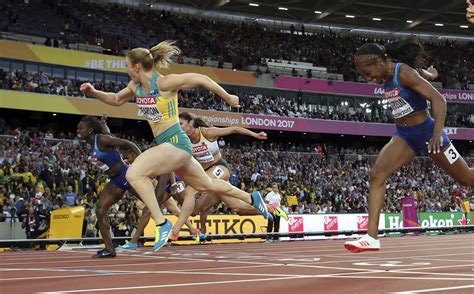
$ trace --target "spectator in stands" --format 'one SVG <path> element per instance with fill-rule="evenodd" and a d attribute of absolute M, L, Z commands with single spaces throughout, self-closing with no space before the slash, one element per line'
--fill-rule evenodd
<path fill-rule="evenodd" d="M 67 192 L 65 194 L 64 192 L 63 198 L 64 204 L 67 206 L 76 206 L 77 204 L 77 195 L 74 191 L 73 193 L 73 189 L 71 185 L 70 184 L 67 188 Z"/>

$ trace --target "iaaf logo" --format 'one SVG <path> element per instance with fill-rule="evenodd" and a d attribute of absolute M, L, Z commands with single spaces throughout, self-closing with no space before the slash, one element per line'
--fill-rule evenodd
<path fill-rule="evenodd" d="M 376 87 L 375 89 L 374 87 L 374 94 L 379 95 L 384 95 L 385 91 L 385 89 L 380 87 Z"/>
<path fill-rule="evenodd" d="M 156 101 L 154 96 L 151 96 L 147 97 L 136 97 L 136 103 L 140 105 L 152 105 L 156 104 Z"/>
<path fill-rule="evenodd" d="M 194 146 L 192 149 L 193 153 L 201 152 L 203 151 L 207 151 L 208 149 L 207 145 L 206 144 L 202 144 L 198 146 Z"/>
<path fill-rule="evenodd" d="M 357 229 L 360 230 L 367 230 L 368 228 L 368 216 L 357 216 Z"/>
<path fill-rule="evenodd" d="M 337 216 L 324 216 L 324 230 L 327 231 L 337 231 L 338 229 L 338 220 Z"/>
<path fill-rule="evenodd" d="M 304 224 L 303 217 L 297 216 L 290 216 L 288 222 L 288 230 L 290 233 L 293 232 L 303 232 L 304 230 Z"/>

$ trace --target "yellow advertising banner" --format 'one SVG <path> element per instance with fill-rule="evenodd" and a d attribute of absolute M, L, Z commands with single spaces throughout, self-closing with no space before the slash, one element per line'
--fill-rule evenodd
<path fill-rule="evenodd" d="M 0 90 L 0 104 L 2 108 L 18 109 L 25 110 L 83 115 L 89 115 L 100 116 L 105 112 L 110 117 L 122 118 L 127 119 L 141 120 L 142 118 L 138 116 L 138 109 L 134 103 L 127 103 L 119 107 L 114 107 L 103 103 L 97 99 L 93 99 L 74 97 L 76 98 L 61 96 L 14 91 Z M 225 112 L 183 108 L 179 108 L 179 112 L 189 112 L 202 117 L 209 123 L 216 126 L 234 126 L 249 127 L 242 122 L 242 114 L 238 113 Z"/>
<path fill-rule="evenodd" d="M 235 234 L 241 234 L 266 233 L 267 224 L 267 220 L 263 218 L 264 217 L 259 215 L 251 216 L 227 215 L 209 215 L 207 219 L 207 234 L 213 235 L 220 234 L 232 235 Z M 147 237 L 155 237 L 154 229 L 155 227 L 155 222 L 151 219 L 146 228 L 144 234 Z M 213 240 L 212 243 L 229 243 L 242 242 L 241 240 L 233 239 L 227 239 L 225 240 Z M 189 219 L 194 226 L 198 228 L 199 220 L 199 216 L 191 217 Z M 187 236 L 191 233 L 185 225 L 180 232 L 180 236 Z M 167 215 L 166 218 L 174 224 L 178 218 L 173 215 Z M 194 241 L 177 241 L 178 244 L 192 244 Z M 261 241 L 261 239 L 246 239 L 245 242 L 254 241 Z"/>
<path fill-rule="evenodd" d="M 5 40 L 0 40 L 0 57 L 4 58 L 38 62 L 49 64 L 106 71 L 126 73 L 126 68 L 125 57 L 71 50 L 62 49 Z M 171 64 L 169 68 L 160 71 L 164 75 L 172 73 L 178 74 L 191 72 L 204 74 L 210 77 L 218 83 L 256 86 L 256 76 L 254 72 L 235 71 L 223 69 L 182 64 Z"/>
<path fill-rule="evenodd" d="M 49 234 L 48 238 L 52 239 L 73 238 L 82 238 L 82 232 L 84 217 L 84 207 L 80 206 L 75 206 L 77 207 L 73 207 L 58 209 L 53 211 L 50 218 L 50 223 Z"/>

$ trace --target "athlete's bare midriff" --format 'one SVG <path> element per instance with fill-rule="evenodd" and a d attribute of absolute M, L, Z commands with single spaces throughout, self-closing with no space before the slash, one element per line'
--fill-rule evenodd
<path fill-rule="evenodd" d="M 222 156 L 220 152 L 215 156 L 213 161 L 208 163 L 200 163 L 202 166 L 204 170 L 206 170 L 210 167 L 211 167 L 217 163 L 222 157 Z"/>
<path fill-rule="evenodd" d="M 167 129 L 176 124 L 179 124 L 179 121 L 177 117 L 176 120 L 169 121 L 164 123 L 153 124 L 149 124 L 152 130 L 154 138 L 160 135 L 166 131 Z"/>
<path fill-rule="evenodd" d="M 423 110 L 418 111 L 405 116 L 397 119 L 395 119 L 395 124 L 399 126 L 413 126 L 421 124 L 427 120 L 429 116 L 429 113 L 427 109 L 423 109 Z"/>

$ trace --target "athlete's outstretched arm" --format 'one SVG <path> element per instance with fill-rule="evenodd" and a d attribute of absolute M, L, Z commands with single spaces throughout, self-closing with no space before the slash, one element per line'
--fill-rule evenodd
<path fill-rule="evenodd" d="M 223 98 L 230 106 L 235 107 L 240 107 L 239 103 L 239 99 L 237 96 L 229 94 L 229 93 L 209 77 L 205 75 L 194 73 L 187 73 L 183 74 L 170 74 L 162 77 L 159 82 L 159 86 L 161 90 L 166 91 L 176 92 L 181 89 L 188 89 L 197 87 L 201 86 Z"/>
<path fill-rule="evenodd" d="M 417 92 L 431 102 L 435 123 L 433 132 L 433 136 L 428 143 L 428 153 L 438 153 L 441 151 L 442 141 L 442 132 L 444 127 L 446 114 L 446 100 L 433 86 L 424 79 L 413 69 L 407 65 L 403 65 L 400 70 L 399 77 L 400 83 L 404 86 L 408 87 Z"/>
<path fill-rule="evenodd" d="M 115 147 L 120 147 L 125 148 L 132 151 L 137 156 L 142 153 L 141 152 L 138 146 L 134 143 L 130 141 L 123 139 L 118 138 L 113 136 L 109 134 L 104 134 L 100 136 L 100 138 L 101 142 L 108 146 Z"/>
<path fill-rule="evenodd" d="M 96 98 L 107 104 L 115 106 L 120 106 L 124 104 L 130 100 L 135 96 L 132 89 L 133 83 L 131 80 L 127 87 L 121 90 L 117 93 L 100 91 L 95 89 L 93 85 L 89 83 L 82 83 L 79 90 L 88 95 Z"/>
<path fill-rule="evenodd" d="M 267 139 L 267 133 L 263 132 L 256 133 L 248 129 L 236 126 L 231 126 L 233 127 L 217 128 L 218 127 L 201 128 L 203 134 L 208 140 L 212 141 L 218 138 L 219 137 L 225 136 L 233 134 L 238 134 L 256 138 L 257 139 L 263 140 Z"/>

